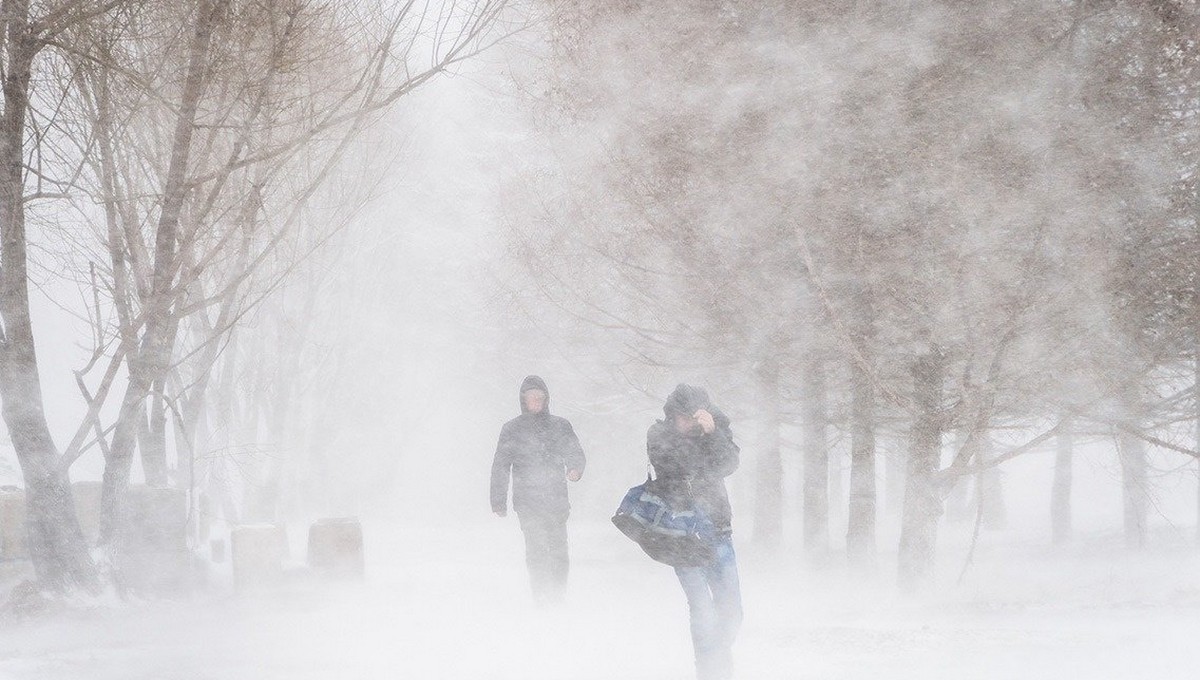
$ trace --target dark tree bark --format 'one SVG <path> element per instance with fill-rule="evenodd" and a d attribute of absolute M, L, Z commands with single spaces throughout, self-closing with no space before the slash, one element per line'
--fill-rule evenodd
<path fill-rule="evenodd" d="M 943 386 L 944 362 L 939 353 L 935 350 L 915 358 L 910 368 L 913 384 L 913 401 L 916 409 L 911 427 L 906 489 L 898 564 L 898 583 L 903 592 L 915 592 L 928 580 L 934 559 L 938 521 L 942 513 L 942 496 L 936 480 L 936 473 L 940 465 L 941 435 L 939 412 Z"/>
<path fill-rule="evenodd" d="M 46 588 L 62 590 L 80 586 L 93 590 L 99 581 L 77 519 L 68 479 L 46 422 L 29 304 L 27 245 L 24 206 L 24 146 L 32 64 L 43 44 L 30 30 L 28 0 L 5 0 L 0 6 L 6 24 L 7 56 L 3 86 L 4 110 L 0 120 L 0 290 L 0 316 L 4 322 L 0 346 L 0 398 L 3 402 L 3 416 L 26 483 L 27 543 L 39 582 Z"/>

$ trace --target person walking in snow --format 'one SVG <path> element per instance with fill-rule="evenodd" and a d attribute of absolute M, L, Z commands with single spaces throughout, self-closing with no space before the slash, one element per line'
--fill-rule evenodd
<path fill-rule="evenodd" d="M 729 418 L 713 405 L 703 388 L 680 384 L 667 399 L 663 409 L 666 417 L 650 426 L 647 436 L 648 455 L 654 470 L 659 490 L 672 507 L 693 506 L 707 514 L 717 529 L 714 561 L 704 566 L 674 568 L 687 600 L 698 680 L 726 680 L 732 677 L 732 647 L 743 617 L 738 571 L 732 539 L 732 513 L 724 480 L 738 468 L 740 448 L 733 441 Z"/>
<path fill-rule="evenodd" d="M 567 532 L 566 525 L 570 509 L 566 481 L 579 481 L 585 468 L 585 456 L 573 428 L 567 419 L 549 414 L 549 394 L 546 384 L 539 376 L 525 377 L 520 390 L 521 415 L 503 424 L 494 458 L 491 475 L 490 496 L 492 511 L 499 517 L 507 516 L 507 501 L 510 476 L 512 481 L 512 503 L 525 539 L 527 568 L 535 601 L 541 604 L 560 601 L 565 591 L 569 567 Z"/>

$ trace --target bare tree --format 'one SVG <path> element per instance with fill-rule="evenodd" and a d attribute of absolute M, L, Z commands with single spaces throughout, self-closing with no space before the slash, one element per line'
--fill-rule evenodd
<path fill-rule="evenodd" d="M 149 483 L 165 483 L 166 386 L 175 367 L 180 323 L 214 305 L 217 312 L 210 331 L 197 349 L 201 380 L 192 384 L 193 409 L 203 402 L 205 364 L 211 366 L 217 349 L 233 326 L 292 267 L 284 261 L 277 274 L 261 274 L 296 228 L 303 207 L 339 163 L 346 148 L 373 116 L 414 88 L 482 48 L 498 34 L 494 30 L 504 2 L 480 2 L 466 8 L 447 9 L 429 19 L 443 32 L 429 45 L 422 44 L 422 27 L 408 25 L 412 4 L 389 16 L 382 14 L 378 38 L 365 31 L 356 38 L 370 41 L 366 59 L 350 74 L 326 72 L 312 78 L 327 62 L 321 58 L 348 36 L 329 11 L 314 3 L 288 2 L 242 8 L 217 2 L 198 4 L 192 16 L 193 42 L 188 52 L 171 141 L 171 162 L 158 194 L 163 203 L 147 206 L 157 222 L 149 284 L 139 302 L 137 351 L 129 358 L 130 378 L 111 443 L 106 475 L 103 541 L 110 541 L 120 521 L 119 500 L 128 481 L 134 446 L 149 397 L 150 423 L 142 451 Z M 206 94 L 206 85 L 215 70 L 230 62 L 231 54 L 208 47 L 214 30 L 229 38 L 264 24 L 274 27 L 261 51 L 244 50 L 241 59 L 261 57 L 264 61 L 248 63 L 250 80 Z M 311 92 L 308 119 L 288 120 L 300 86 L 327 88 Z M 410 69 L 416 50 L 430 46 L 434 57 L 424 69 Z M 297 164 L 307 164 L 299 181 L 280 181 L 296 175 Z M 328 235 L 311 239 L 310 248 L 319 247 Z M 140 249 L 136 239 L 125 243 L 130 252 Z M 264 287 L 254 290 L 251 282 L 257 274 Z M 202 124 L 199 119 L 201 107 L 209 109 Z"/>
<path fill-rule="evenodd" d="M 0 187 L 0 311 L 4 325 L 0 353 L 0 395 L 3 399 L 5 421 L 20 462 L 26 486 L 29 543 L 40 582 L 49 588 L 96 587 L 97 577 L 81 533 L 61 459 L 46 422 L 29 303 L 28 280 L 28 239 L 26 230 L 27 186 L 30 152 L 37 158 L 37 139 L 28 147 L 31 80 L 40 56 L 49 45 L 71 27 L 102 17 L 125 2 L 68 0 L 31 6 L 28 0 L 5 0 L 0 6 L 3 35 L 4 76 L 0 163 L 4 169 Z"/>
<path fill-rule="evenodd" d="M 57 588 L 98 582 L 75 517 L 66 476 L 72 463 L 94 446 L 105 453 L 103 539 L 110 543 L 120 524 L 120 500 L 129 481 L 134 451 L 140 448 L 148 483 L 191 482 L 189 454 L 180 453 L 172 470 L 167 435 L 170 423 L 189 433 L 203 420 L 203 394 L 218 358 L 240 322 L 343 225 L 352 211 L 321 225 L 310 219 L 308 207 L 362 130 L 394 102 L 520 27 L 506 19 L 504 0 L 419 6 L 415 3 L 342 8 L 300 0 L 204 0 L 183 4 L 82 0 L 37 3 L 3 2 L 4 111 L 3 254 L 0 281 L 4 334 L 0 354 L 0 384 L 6 419 L 26 479 L 32 548 L 41 581 Z M 59 234 L 86 259 L 81 270 L 61 272 L 88 290 L 87 314 L 94 326 L 92 358 L 75 375 L 88 412 L 60 455 L 46 425 L 29 311 L 27 213 L 34 202 L 69 197 L 81 220 L 73 223 L 61 209 L 38 225 Z M 105 425 L 101 417 L 121 387 L 122 366 L 129 370 L 116 421 Z M 33 92 L 33 80 L 51 87 Z M 190 449 L 189 435 L 176 439 Z"/>

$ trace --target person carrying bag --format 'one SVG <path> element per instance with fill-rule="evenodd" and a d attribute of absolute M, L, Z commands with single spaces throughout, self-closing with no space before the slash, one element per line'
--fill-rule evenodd
<path fill-rule="evenodd" d="M 647 452 L 654 475 L 627 493 L 612 522 L 637 542 L 649 556 L 674 567 L 688 602 L 698 680 L 727 680 L 732 677 L 732 646 L 742 620 L 740 585 L 732 539 L 732 513 L 724 480 L 738 468 L 740 448 L 733 441 L 729 418 L 712 404 L 705 389 L 680 383 L 664 404 L 665 419 L 652 424 L 647 435 Z"/>

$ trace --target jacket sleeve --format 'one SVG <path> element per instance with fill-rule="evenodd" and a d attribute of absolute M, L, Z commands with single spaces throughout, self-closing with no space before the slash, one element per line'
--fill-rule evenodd
<path fill-rule="evenodd" d="M 734 442 L 729 419 L 718 412 L 716 419 L 716 429 L 711 433 L 704 436 L 705 446 L 708 454 L 706 463 L 709 470 L 714 476 L 722 478 L 729 476 L 738 468 L 740 461 L 740 447 Z"/>
<path fill-rule="evenodd" d="M 505 512 L 507 508 L 507 501 L 513 458 L 513 443 L 506 425 L 502 430 L 498 442 L 492 466 L 490 485 L 490 499 L 492 512 Z"/>
<path fill-rule="evenodd" d="M 582 474 L 586 465 L 586 458 L 577 436 L 569 422 L 564 420 L 564 430 L 561 444 L 563 448 L 563 458 L 567 470 L 575 470 Z"/>

